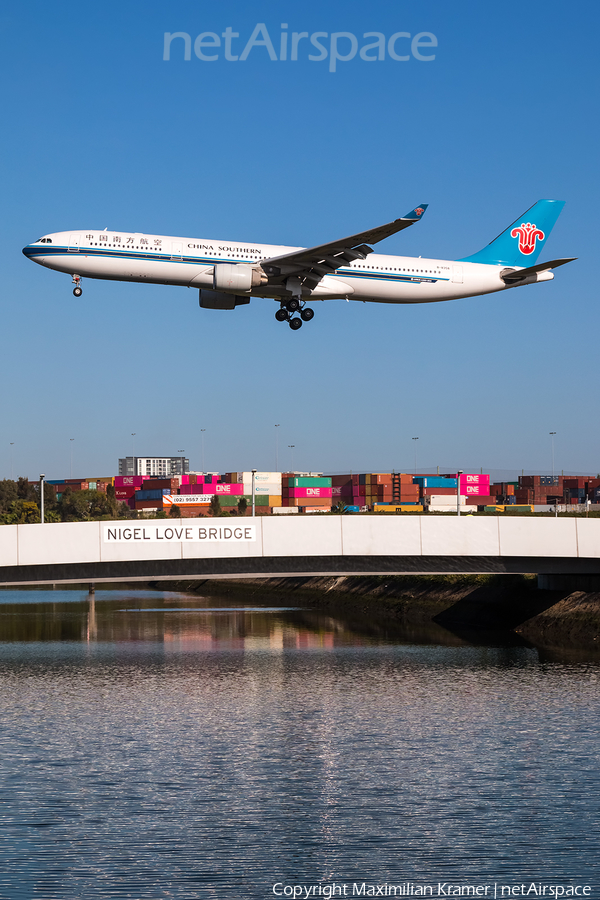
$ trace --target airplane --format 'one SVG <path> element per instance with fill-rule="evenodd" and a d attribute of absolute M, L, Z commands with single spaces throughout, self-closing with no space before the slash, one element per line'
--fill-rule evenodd
<path fill-rule="evenodd" d="M 529 208 L 482 250 L 456 261 L 375 254 L 371 246 L 421 220 L 428 206 L 424 203 L 390 223 L 312 248 L 305 248 L 91 229 L 51 233 L 26 246 L 22 252 L 39 265 L 72 275 L 74 296 L 82 296 L 82 278 L 176 285 L 198 288 L 201 308 L 230 309 L 249 303 L 251 296 L 278 300 L 277 321 L 287 322 L 294 332 L 315 316 L 307 301 L 334 299 L 400 304 L 437 302 L 485 294 L 555 278 L 552 270 L 577 258 L 565 258 L 536 263 L 565 202 L 542 198 Z"/>

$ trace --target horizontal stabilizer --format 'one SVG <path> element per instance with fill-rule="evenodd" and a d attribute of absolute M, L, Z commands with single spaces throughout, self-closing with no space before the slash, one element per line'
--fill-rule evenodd
<path fill-rule="evenodd" d="M 506 284 L 515 284 L 523 280 L 532 275 L 551 270 L 558 267 L 576 260 L 578 258 L 564 258 L 537 264 L 533 266 L 521 269 L 505 269 L 499 274 Z"/>

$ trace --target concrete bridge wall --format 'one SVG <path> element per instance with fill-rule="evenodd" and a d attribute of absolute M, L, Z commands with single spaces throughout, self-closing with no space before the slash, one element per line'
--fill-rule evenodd
<path fill-rule="evenodd" d="M 600 520 L 520 517 L 338 516 L 318 516 L 159 520 L 0 526 L 0 585 L 93 582 L 274 575 L 433 573 L 474 572 L 572 574 L 600 574 Z"/>

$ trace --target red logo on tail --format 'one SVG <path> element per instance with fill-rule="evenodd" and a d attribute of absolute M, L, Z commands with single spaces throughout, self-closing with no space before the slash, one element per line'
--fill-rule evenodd
<path fill-rule="evenodd" d="M 515 228 L 511 231 L 511 237 L 519 239 L 519 249 L 521 253 L 528 255 L 534 251 L 537 239 L 544 240 L 545 234 L 533 224 L 529 223 L 522 223 L 519 227 Z"/>
<path fill-rule="evenodd" d="M 424 211 L 424 209 L 422 208 L 416 208 L 414 212 L 415 212 L 416 215 L 421 216 Z"/>

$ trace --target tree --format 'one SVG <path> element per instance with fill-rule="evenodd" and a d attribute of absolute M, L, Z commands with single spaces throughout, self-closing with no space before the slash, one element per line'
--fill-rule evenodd
<path fill-rule="evenodd" d="M 344 514 L 346 511 L 346 505 L 343 500 L 339 500 L 337 504 L 332 507 L 332 513 L 339 514 Z"/>
<path fill-rule="evenodd" d="M 102 492 L 93 490 L 72 491 L 68 487 L 62 494 L 59 507 L 62 521 L 86 521 L 92 519 L 96 519 L 114 514 L 108 496 Z"/>
<path fill-rule="evenodd" d="M 8 511 L 10 505 L 16 501 L 18 497 L 17 488 L 17 484 L 14 480 L 4 479 L 0 481 L 0 513 L 4 513 Z"/>
<path fill-rule="evenodd" d="M 35 502 L 37 499 L 37 493 L 34 485 L 29 484 L 28 478 L 19 477 L 17 484 L 17 493 L 18 499 Z"/>
<path fill-rule="evenodd" d="M 209 513 L 213 516 L 219 516 L 221 512 L 221 506 L 219 496 L 216 494 L 214 494 L 211 499 L 209 509 Z"/>
<path fill-rule="evenodd" d="M 175 518 L 180 518 L 181 516 L 181 511 L 180 507 L 176 504 L 173 504 L 169 512 L 169 516 Z"/>
<path fill-rule="evenodd" d="M 0 516 L 0 521 L 3 524 L 20 524 L 39 523 L 41 519 L 40 511 L 36 502 L 17 499 L 10 505 L 8 510 Z"/>
<path fill-rule="evenodd" d="M 247 511 L 248 502 L 245 496 L 241 496 L 239 500 L 237 505 L 238 515 L 245 516 Z"/>

